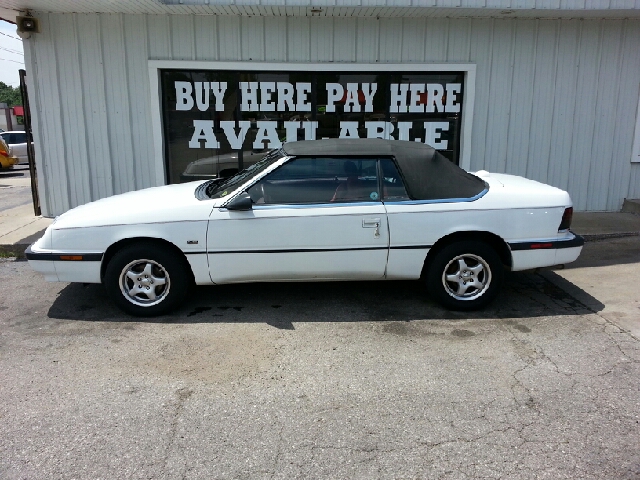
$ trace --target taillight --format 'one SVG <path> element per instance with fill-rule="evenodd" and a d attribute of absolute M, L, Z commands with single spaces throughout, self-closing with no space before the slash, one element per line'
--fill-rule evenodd
<path fill-rule="evenodd" d="M 573 211 L 573 207 L 569 207 L 564 210 L 564 211 L 560 225 L 558 229 L 560 231 L 567 230 L 570 228 L 572 220 Z"/>

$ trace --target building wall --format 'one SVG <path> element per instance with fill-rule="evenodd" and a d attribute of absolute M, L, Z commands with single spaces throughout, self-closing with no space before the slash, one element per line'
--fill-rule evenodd
<path fill-rule="evenodd" d="M 619 211 L 624 198 L 640 198 L 640 163 L 630 163 L 640 87 L 640 20 L 546 20 L 512 19 L 254 17 L 193 15 L 38 14 L 42 31 L 26 42 L 26 60 L 32 109 L 43 214 L 51 217 L 83 203 L 117 193 L 157 185 L 160 159 L 155 157 L 151 127 L 150 86 L 147 61 L 151 59 L 304 62 L 434 62 L 476 63 L 477 71 L 471 152 L 471 168 L 522 175 L 569 190 L 577 210 Z"/>
<path fill-rule="evenodd" d="M 1 103 L 0 106 L 0 128 L 5 131 L 24 131 L 24 125 L 18 124 L 17 118 L 13 111 L 13 107 L 7 107 L 5 103 Z"/>

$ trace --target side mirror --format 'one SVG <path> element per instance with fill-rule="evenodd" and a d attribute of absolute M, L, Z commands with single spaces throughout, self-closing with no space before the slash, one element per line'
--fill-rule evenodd
<path fill-rule="evenodd" d="M 248 193 L 244 192 L 236 197 L 227 204 L 226 206 L 227 210 L 242 211 L 252 210 L 253 203 Z"/>

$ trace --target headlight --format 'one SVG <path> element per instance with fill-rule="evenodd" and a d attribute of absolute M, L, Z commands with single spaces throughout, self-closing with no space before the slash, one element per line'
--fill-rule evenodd
<path fill-rule="evenodd" d="M 46 250 L 52 250 L 52 228 L 53 222 L 45 231 L 42 237 L 35 242 L 33 246 L 37 249 Z"/>

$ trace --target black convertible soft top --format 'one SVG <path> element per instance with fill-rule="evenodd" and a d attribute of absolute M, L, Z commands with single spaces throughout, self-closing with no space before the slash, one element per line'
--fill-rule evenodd
<path fill-rule="evenodd" d="M 326 139 L 320 140 L 285 143 L 282 148 L 285 154 L 292 156 L 313 157 L 357 156 L 370 157 L 393 157 L 397 163 L 408 193 L 411 198 L 417 200 L 451 199 L 458 198 L 466 199 L 476 196 L 487 187 L 484 181 L 458 167 L 430 146 L 416 142 L 378 139 Z"/>

